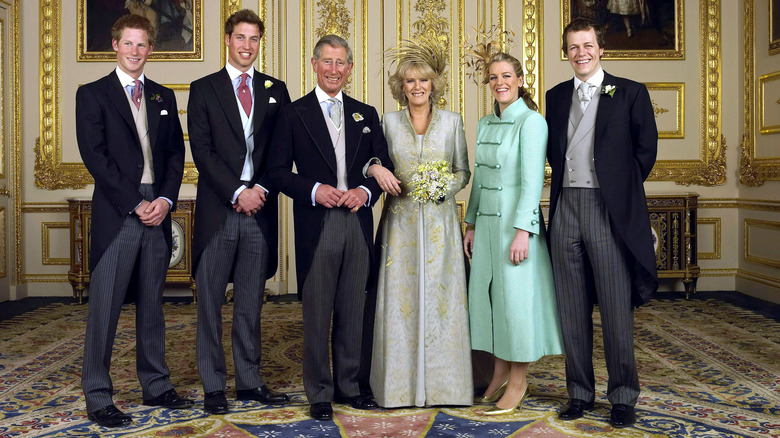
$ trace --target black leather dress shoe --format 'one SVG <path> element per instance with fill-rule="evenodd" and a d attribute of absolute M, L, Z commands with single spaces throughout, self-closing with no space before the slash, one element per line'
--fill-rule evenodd
<path fill-rule="evenodd" d="M 576 399 L 571 399 L 566 407 L 558 413 L 558 418 L 562 420 L 572 420 L 580 418 L 583 416 L 585 410 L 593 409 L 593 402 L 585 402 L 584 400 Z"/>
<path fill-rule="evenodd" d="M 215 391 L 204 394 L 204 410 L 212 414 L 224 414 L 228 413 L 229 407 L 224 391 Z"/>
<path fill-rule="evenodd" d="M 130 425 L 132 421 L 131 417 L 125 414 L 113 405 L 109 405 L 101 409 L 88 413 L 88 419 L 95 422 L 101 426 L 106 427 L 120 427 Z"/>
<path fill-rule="evenodd" d="M 179 396 L 173 388 L 156 397 L 151 399 L 144 399 L 142 404 L 149 406 L 159 406 L 170 409 L 180 409 L 189 408 L 195 405 L 193 401 Z"/>
<path fill-rule="evenodd" d="M 349 404 L 352 408 L 362 410 L 369 410 L 376 409 L 378 406 L 371 395 L 358 395 L 357 396 L 347 397 L 342 396 L 334 397 L 334 401 L 338 403 L 345 404 Z"/>
<path fill-rule="evenodd" d="M 237 400 L 253 400 L 268 405 L 282 405 L 290 401 L 289 397 L 286 394 L 272 390 L 265 385 L 261 387 L 245 390 L 237 390 Z"/>
<path fill-rule="evenodd" d="M 311 404 L 310 409 L 310 414 L 313 419 L 320 421 L 326 421 L 331 420 L 333 416 L 333 412 L 331 404 L 328 402 L 319 402 Z"/>
<path fill-rule="evenodd" d="M 634 424 L 636 420 L 634 407 L 630 405 L 616 404 L 612 406 L 609 423 L 615 428 L 622 428 L 630 426 Z"/>

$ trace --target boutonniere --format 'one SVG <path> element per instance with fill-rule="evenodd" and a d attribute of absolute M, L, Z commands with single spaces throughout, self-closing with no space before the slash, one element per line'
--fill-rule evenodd
<path fill-rule="evenodd" d="M 150 101 L 154 101 L 158 103 L 163 103 L 163 99 L 161 97 L 159 93 L 156 93 L 150 96 Z"/>
<path fill-rule="evenodd" d="M 370 133 L 371 131 L 371 129 L 367 126 L 364 127 L 362 132 L 365 134 L 366 133 Z"/>
<path fill-rule="evenodd" d="M 353 113 L 352 116 L 355 122 L 359 122 L 364 120 L 364 118 L 362 114 L 357 112 L 355 113 Z"/>
<path fill-rule="evenodd" d="M 264 83 L 265 88 L 268 89 L 273 85 L 273 82 L 270 80 L 266 80 Z"/>
<path fill-rule="evenodd" d="M 606 85 L 602 87 L 601 94 L 606 94 L 610 96 L 611 97 L 613 97 L 615 92 L 617 88 L 615 85 Z"/>

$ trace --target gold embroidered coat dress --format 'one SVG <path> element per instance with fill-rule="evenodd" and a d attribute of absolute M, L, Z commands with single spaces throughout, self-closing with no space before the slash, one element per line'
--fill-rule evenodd
<path fill-rule="evenodd" d="M 545 355 L 562 354 L 562 341 L 550 259 L 548 251 L 543 217 L 539 208 L 544 178 L 547 137 L 547 126 L 543 116 L 527 107 L 523 100 L 519 99 L 507 107 L 500 118 L 495 113 L 484 117 L 478 122 L 474 177 L 465 221 L 476 225 L 469 285 L 469 305 L 472 349 L 490 352 L 503 360 L 519 362 L 532 362 Z M 518 265 L 513 265 L 508 257 L 516 228 L 529 231 L 529 256 Z"/>
<path fill-rule="evenodd" d="M 462 118 L 459 114 L 434 108 L 429 126 L 421 141 L 412 126 L 408 110 L 385 114 L 382 125 L 391 159 L 395 165 L 395 176 L 403 182 L 401 196 L 387 196 L 380 221 L 379 233 L 381 240 L 372 362 L 370 382 L 377 403 L 384 407 L 439 405 L 471 405 L 473 397 L 471 354 L 468 326 L 467 292 L 461 226 L 454 197 L 469 182 L 470 172 Z M 439 160 L 448 161 L 455 176 L 443 203 L 418 203 L 409 195 L 411 178 L 419 164 Z"/>

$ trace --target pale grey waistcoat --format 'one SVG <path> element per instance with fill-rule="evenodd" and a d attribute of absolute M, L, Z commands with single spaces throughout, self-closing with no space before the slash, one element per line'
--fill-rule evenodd
<path fill-rule="evenodd" d="M 348 190 L 346 178 L 347 173 L 346 166 L 346 158 L 345 137 L 343 133 L 345 124 L 342 116 L 342 130 L 338 129 L 329 117 L 330 116 L 325 115 L 326 124 L 328 128 L 331 139 L 333 145 L 336 158 L 337 168 L 337 189 L 344 191 Z"/>
<path fill-rule="evenodd" d="M 140 108 L 136 108 L 129 93 L 125 93 L 133 115 L 139 140 L 140 140 L 144 164 L 141 181 L 141 184 L 154 184 L 153 161 L 150 141 L 148 132 L 146 100 L 141 98 Z"/>
<path fill-rule="evenodd" d="M 563 180 L 563 187 L 599 188 L 599 183 L 595 171 L 594 154 L 595 124 L 599 101 L 602 96 L 598 87 L 595 92 L 583 115 L 577 91 L 575 87 L 572 97 L 572 103 L 569 116 L 569 121 L 567 133 L 566 166 L 567 173 Z"/>

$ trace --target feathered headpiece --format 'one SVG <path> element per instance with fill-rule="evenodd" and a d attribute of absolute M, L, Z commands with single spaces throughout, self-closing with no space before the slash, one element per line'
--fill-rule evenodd
<path fill-rule="evenodd" d="M 412 39 L 405 39 L 396 47 L 388 49 L 385 53 L 385 58 L 390 60 L 391 64 L 403 61 L 415 64 L 427 64 L 439 76 L 443 76 L 447 67 L 447 55 L 445 46 L 437 39 L 428 35 L 424 34 Z"/>
<path fill-rule="evenodd" d="M 467 32 L 463 46 L 465 51 L 464 62 L 466 69 L 466 75 L 479 86 L 480 82 L 479 78 L 480 74 L 492 57 L 499 52 L 504 52 L 509 53 L 510 49 L 514 42 L 513 39 L 515 35 L 513 31 L 501 30 L 498 25 L 493 25 L 489 29 L 485 29 L 485 25 L 483 21 L 478 28 L 473 28 L 476 35 L 473 44 L 470 40 L 470 37 Z"/>

